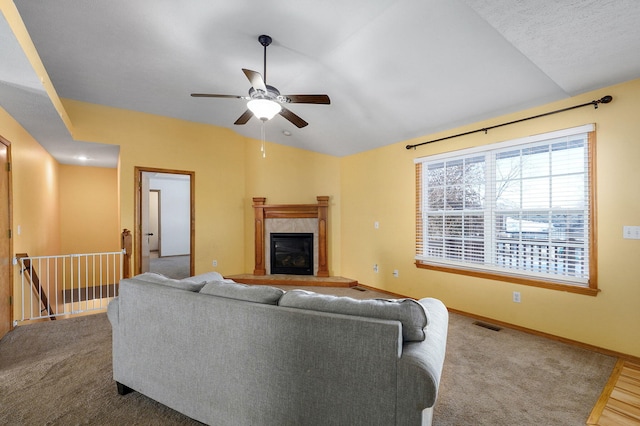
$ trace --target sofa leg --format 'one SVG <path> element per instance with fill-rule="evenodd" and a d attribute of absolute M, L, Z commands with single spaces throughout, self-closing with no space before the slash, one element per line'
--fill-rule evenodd
<path fill-rule="evenodd" d="M 132 391 L 134 390 L 129 387 L 120 383 L 121 382 L 116 382 L 118 394 L 121 395 L 125 395 L 131 392 L 134 392 Z"/>

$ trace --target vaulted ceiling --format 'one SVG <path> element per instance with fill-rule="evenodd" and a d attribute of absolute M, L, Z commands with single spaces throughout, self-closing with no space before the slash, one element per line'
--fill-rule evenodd
<path fill-rule="evenodd" d="M 50 78 L 60 97 L 227 127 L 247 137 L 260 138 L 260 122 L 254 118 L 242 127 L 232 124 L 246 109 L 245 99 L 191 98 L 193 92 L 246 96 L 251 84 L 240 69 L 245 68 L 263 73 L 263 48 L 258 41 L 259 34 L 268 34 L 274 39 L 267 51 L 267 82 L 284 94 L 329 94 L 331 105 L 287 104 L 287 108 L 310 123 L 301 130 L 279 115 L 266 124 L 267 140 L 335 156 L 348 155 L 546 103 L 640 77 L 640 3 L 636 0 L 331 0 L 321 1 L 301 0 L 231 1 L 119 0 L 109 1 L 63 0 L 49 1 L 13 0 Z M 4 18 L 0 14 L 0 103 L 62 163 L 75 163 L 75 155 L 83 150 L 100 165 L 114 164 L 118 147 L 73 140 Z"/>

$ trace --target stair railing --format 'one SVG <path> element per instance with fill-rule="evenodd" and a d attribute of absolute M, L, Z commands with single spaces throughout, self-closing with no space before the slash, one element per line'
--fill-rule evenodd
<path fill-rule="evenodd" d="M 17 254 L 14 262 L 18 265 L 21 278 L 21 313 L 14 318 L 22 318 L 14 323 L 34 320 L 67 317 L 90 311 L 105 310 L 110 300 L 118 295 L 118 285 L 124 274 L 126 268 L 125 263 L 128 259 L 123 248 L 123 251 L 52 256 L 30 256 L 25 253 Z"/>

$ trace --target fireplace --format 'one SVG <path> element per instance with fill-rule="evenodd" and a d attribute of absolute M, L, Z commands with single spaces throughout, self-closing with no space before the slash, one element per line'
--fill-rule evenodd
<path fill-rule="evenodd" d="M 270 266 L 271 274 L 314 275 L 313 239 L 313 233 L 270 233 Z"/>
<path fill-rule="evenodd" d="M 273 274 L 273 271 L 267 271 L 267 267 L 270 266 L 270 234 L 276 232 L 295 232 L 299 233 L 310 232 L 306 225 L 299 229 L 298 224 L 312 218 L 315 222 L 313 231 L 314 237 L 313 269 L 317 277 L 329 277 L 328 260 L 328 218 L 329 196 L 316 196 L 318 204 L 265 204 L 266 197 L 253 197 L 254 223 L 255 265 L 253 275 L 260 275 Z M 270 230 L 266 229 L 279 220 L 285 220 L 289 222 L 286 228 L 278 226 Z"/>

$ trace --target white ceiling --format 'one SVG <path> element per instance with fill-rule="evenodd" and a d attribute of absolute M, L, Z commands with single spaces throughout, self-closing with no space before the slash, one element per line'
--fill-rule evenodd
<path fill-rule="evenodd" d="M 311 124 L 300 130 L 278 115 L 267 124 L 267 140 L 336 156 L 348 155 L 546 103 L 640 77 L 640 2 L 636 0 L 331 0 L 245 0 L 223 1 L 201 0 L 116 0 L 112 1 L 64 0 L 50 1 L 14 0 L 59 97 L 228 127 L 247 137 L 260 139 L 260 122 L 253 117 L 244 127 L 232 124 L 246 110 L 245 101 L 237 99 L 192 98 L 189 93 L 204 92 L 246 96 L 250 85 L 241 68 L 263 72 L 263 49 L 257 39 L 260 34 L 269 34 L 274 40 L 267 52 L 267 83 L 278 88 L 282 94 L 329 94 L 332 105 L 289 104 L 288 108 Z M 74 153 L 94 148 L 89 157 L 115 163 L 117 147 L 73 140 L 47 96 L 3 17 L 0 21 L 1 53 L 4 60 L 0 62 L 0 103 L 62 163 L 74 163 Z"/>

